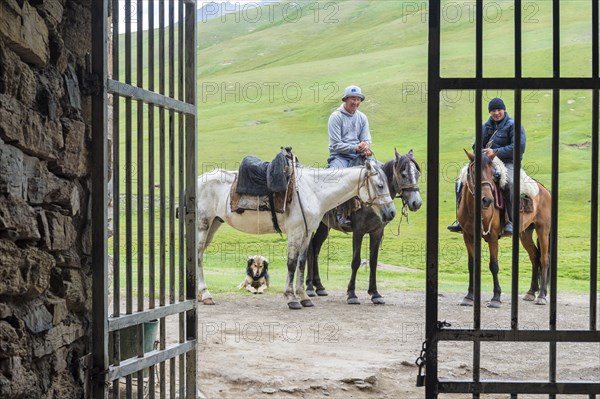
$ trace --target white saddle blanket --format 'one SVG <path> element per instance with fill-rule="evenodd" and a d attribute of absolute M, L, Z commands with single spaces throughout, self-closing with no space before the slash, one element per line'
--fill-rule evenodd
<path fill-rule="evenodd" d="M 520 172 L 521 180 L 520 184 L 521 194 L 533 198 L 537 196 L 539 192 L 539 187 L 537 183 L 533 178 L 529 177 L 522 168 Z M 502 161 L 496 156 L 493 161 L 495 167 L 501 174 L 499 183 L 501 190 L 506 187 L 508 179 L 508 172 L 506 167 Z M 467 163 L 461 170 L 459 177 L 459 180 L 464 184 L 466 184 L 469 164 Z"/>

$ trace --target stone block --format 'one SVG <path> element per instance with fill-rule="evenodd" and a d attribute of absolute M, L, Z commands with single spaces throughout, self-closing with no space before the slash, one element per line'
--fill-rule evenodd
<path fill-rule="evenodd" d="M 41 235 L 40 246 L 42 249 L 49 250 L 52 245 L 49 227 L 47 218 L 44 210 L 39 209 L 37 212 L 38 227 Z"/>
<path fill-rule="evenodd" d="M 0 136 L 6 143 L 11 144 L 21 149 L 24 153 L 38 157 L 42 159 L 55 161 L 57 158 L 57 149 L 62 148 L 64 144 L 62 132 L 62 127 L 59 121 L 42 118 L 40 114 L 23 106 L 18 100 L 11 96 L 0 94 Z"/>
<path fill-rule="evenodd" d="M 11 230 L 17 233 L 17 240 L 38 241 L 41 237 L 37 224 L 37 217 L 34 209 L 27 204 L 24 200 L 16 196 L 0 194 L 0 230 Z"/>
<path fill-rule="evenodd" d="M 31 333 L 36 334 L 49 330 L 52 326 L 53 317 L 41 300 L 37 299 L 36 300 L 30 301 L 23 305 L 15 307 L 13 311 L 15 316 L 22 321 Z"/>
<path fill-rule="evenodd" d="M 7 384 L 1 383 L 4 382 L 0 380 L 0 397 L 5 398 L 36 398 L 40 397 L 39 392 L 39 378 L 32 370 L 29 363 L 23 364 L 22 358 L 18 356 L 13 356 L 1 362 L 2 364 L 2 371 L 8 376 L 7 380 Z M 0 378 L 5 376 L 0 374 Z"/>
<path fill-rule="evenodd" d="M 91 7 L 87 4 L 80 4 L 76 1 L 70 1 L 65 3 L 65 11 L 63 15 L 64 20 L 62 26 L 66 29 L 68 26 L 68 32 L 62 32 L 62 36 L 65 42 L 65 46 L 70 52 L 74 54 L 77 59 L 82 60 L 91 47 Z"/>
<path fill-rule="evenodd" d="M 54 352 L 58 349 L 70 344 L 84 336 L 84 328 L 80 322 L 73 320 L 69 320 L 69 323 L 63 322 L 63 323 L 52 328 L 45 334 L 41 334 L 41 336 L 34 339 L 31 346 L 32 354 L 36 359 L 50 354 Z"/>
<path fill-rule="evenodd" d="M 64 269 L 63 274 L 65 290 L 65 296 L 68 308 L 73 311 L 81 311 L 85 310 L 87 298 L 85 283 L 81 271 L 74 269 Z"/>
<path fill-rule="evenodd" d="M 69 355 L 69 350 L 65 347 L 59 349 L 53 354 L 53 358 L 52 367 L 53 371 L 60 374 L 67 368 L 67 359 Z"/>
<path fill-rule="evenodd" d="M 61 23 L 63 18 L 64 6 L 64 0 L 45 0 L 36 7 L 40 15 L 44 17 L 48 24 L 55 27 Z"/>
<path fill-rule="evenodd" d="M 50 165 L 51 170 L 59 175 L 63 175 L 69 177 L 82 177 L 90 174 L 90 159 L 89 144 L 86 139 L 86 126 L 82 122 L 62 117 L 61 121 L 63 129 L 64 147 L 60 152 L 60 160 Z"/>
<path fill-rule="evenodd" d="M 49 295 L 46 301 L 46 305 L 53 316 L 53 325 L 57 325 L 63 322 L 70 312 L 67 308 L 66 300 L 64 298 L 60 298 Z"/>
<path fill-rule="evenodd" d="M 10 195 L 23 198 L 24 186 L 26 182 L 24 178 L 23 152 L 14 146 L 7 144 L 0 138 L 0 194 L 10 194 Z"/>
<path fill-rule="evenodd" d="M 0 92 L 14 97 L 29 108 L 35 106 L 36 92 L 36 79 L 30 67 L 25 63 L 12 51 L 8 48 L 0 40 Z"/>
<path fill-rule="evenodd" d="M 27 201 L 32 205 L 38 205 L 49 204 L 58 205 L 70 215 L 77 215 L 80 211 L 80 187 L 76 182 L 58 177 L 49 171 L 46 163 L 36 158 L 21 153 L 22 164 L 22 168 L 25 178 L 22 183 Z M 2 171 L 3 160 L 2 153 L 2 143 L 0 140 L 0 171 Z M 0 193 L 3 187 L 0 183 Z M 0 182 L 3 180 L 0 175 Z M 5 169 L 10 170 L 7 166 Z"/>
<path fill-rule="evenodd" d="M 3 0 L 0 4 L 0 37 L 5 40 L 9 48 L 21 57 L 23 61 L 43 68 L 49 60 L 49 34 L 48 29 L 44 21 L 35 8 L 26 1 L 19 2 L 15 0 Z"/>
<path fill-rule="evenodd" d="M 55 251 L 65 251 L 74 247 L 77 237 L 77 233 L 74 226 L 73 221 L 70 217 L 62 214 L 60 212 L 46 211 L 46 215 L 50 237 L 51 246 L 50 250 Z"/>
<path fill-rule="evenodd" d="M 50 277 L 52 268 L 56 265 L 53 257 L 47 253 L 42 251 L 35 247 L 21 248 L 10 241 L 0 239 L 0 276 L 0 295 L 11 296 L 18 296 L 22 299 L 33 298 L 47 291 L 50 286 Z"/>
<path fill-rule="evenodd" d="M 3 319 L 5 319 L 12 316 L 12 310 L 10 306 L 8 304 L 4 303 L 0 303 L 0 320 Z"/>
<path fill-rule="evenodd" d="M 0 358 L 7 358 L 15 356 L 25 356 L 27 353 L 27 343 L 24 335 L 22 331 L 18 331 L 8 322 L 0 320 Z"/>

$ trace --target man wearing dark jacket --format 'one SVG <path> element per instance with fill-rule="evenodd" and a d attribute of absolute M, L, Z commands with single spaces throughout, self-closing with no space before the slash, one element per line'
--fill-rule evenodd
<path fill-rule="evenodd" d="M 483 152 L 490 158 L 494 156 L 500 158 L 506 166 L 508 175 L 507 184 L 509 188 L 509 195 L 505 204 L 509 220 L 504 229 L 504 234 L 513 234 L 513 228 L 511 218 L 512 201 L 514 200 L 513 179 L 513 175 L 514 121 L 508 114 L 503 100 L 499 98 L 494 98 L 489 102 L 488 109 L 491 117 L 482 125 L 482 140 Z M 522 160 L 526 145 L 526 139 L 524 127 L 521 125 L 520 148 L 520 159 Z M 448 227 L 448 230 L 455 232 L 461 232 L 463 228 L 456 222 Z M 456 193 L 457 207 L 462 188 L 462 184 L 458 183 Z M 475 149 L 475 143 L 472 148 Z"/>

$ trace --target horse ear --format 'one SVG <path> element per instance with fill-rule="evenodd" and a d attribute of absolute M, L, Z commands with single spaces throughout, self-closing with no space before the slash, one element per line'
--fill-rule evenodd
<path fill-rule="evenodd" d="M 411 148 L 407 154 L 410 158 L 414 158 L 413 148 L 412 150 Z"/>
<path fill-rule="evenodd" d="M 395 156 L 396 159 L 399 159 L 400 158 L 400 154 L 398 153 L 396 148 L 394 148 Z"/>
<path fill-rule="evenodd" d="M 365 162 L 365 166 L 368 171 L 372 170 L 373 169 L 373 165 L 372 165 L 371 161 L 368 160 Z"/>
<path fill-rule="evenodd" d="M 474 155 L 473 153 L 468 151 L 465 149 L 463 149 L 465 153 L 471 162 L 474 160 Z"/>

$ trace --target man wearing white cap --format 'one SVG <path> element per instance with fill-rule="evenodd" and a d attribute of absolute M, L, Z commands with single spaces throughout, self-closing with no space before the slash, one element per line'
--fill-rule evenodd
<path fill-rule="evenodd" d="M 332 113 L 328 121 L 329 143 L 330 156 L 328 159 L 329 166 L 333 168 L 340 168 L 347 167 L 352 160 L 360 155 L 367 156 L 372 156 L 371 145 L 371 137 L 369 129 L 368 119 L 365 114 L 358 110 L 361 103 L 365 98 L 359 87 L 354 85 L 346 88 L 342 99 L 343 104 Z M 352 222 L 339 212 L 337 218 L 340 225 L 350 227 Z"/>

